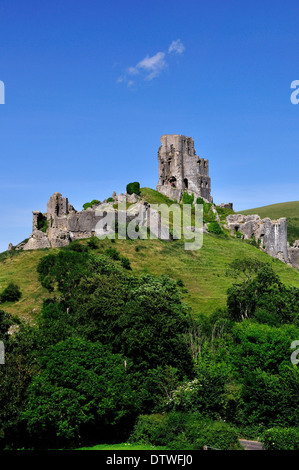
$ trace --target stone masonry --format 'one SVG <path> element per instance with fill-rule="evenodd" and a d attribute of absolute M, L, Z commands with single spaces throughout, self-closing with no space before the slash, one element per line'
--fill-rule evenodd
<path fill-rule="evenodd" d="M 28 240 L 21 243 L 14 248 L 11 243 L 8 249 L 27 250 L 67 246 L 71 241 L 80 239 L 89 238 L 95 235 L 106 235 L 114 232 L 115 227 L 110 224 L 103 224 L 103 220 L 110 211 L 114 213 L 113 219 L 118 225 L 136 223 L 139 227 L 152 230 L 151 221 L 156 222 L 155 237 L 170 240 L 171 238 L 168 228 L 164 225 L 160 214 L 143 199 L 135 194 L 130 195 L 124 194 L 118 195 L 114 192 L 110 201 L 105 201 L 82 211 L 76 211 L 67 198 L 56 192 L 50 198 L 47 205 L 47 212 L 33 211 L 33 230 Z M 199 197 L 212 204 L 212 209 L 216 215 L 216 219 L 220 223 L 211 195 L 211 181 L 209 175 L 209 163 L 207 159 L 197 157 L 193 139 L 182 135 L 171 134 L 160 137 L 161 145 L 158 150 L 159 172 L 159 179 L 157 190 L 174 201 L 181 202 L 184 192 L 194 195 L 194 202 Z M 226 226 L 233 236 L 238 234 L 245 239 L 254 239 L 260 249 L 272 256 L 294 267 L 299 269 L 299 243 L 298 239 L 291 248 L 287 241 L 287 221 L 285 217 L 274 221 L 268 218 L 261 219 L 258 215 L 251 215 L 233 214 L 226 217 Z M 220 204 L 221 208 L 233 209 L 233 203 Z M 114 210 L 117 203 L 124 203 L 125 211 L 121 209 Z"/>
<path fill-rule="evenodd" d="M 271 256 L 280 260 L 298 269 L 299 269 L 299 241 L 296 241 L 292 247 L 290 247 L 287 241 L 287 218 L 281 218 L 277 220 L 272 220 L 268 218 L 261 219 L 259 215 L 250 215 L 234 214 L 228 216 L 226 219 L 226 225 L 232 235 L 236 235 L 238 231 L 244 239 L 248 239 L 253 238 L 258 243 L 260 248 Z"/>
<path fill-rule="evenodd" d="M 91 237 L 94 235 L 107 235 L 114 232 L 114 222 L 127 224 L 133 221 L 138 225 L 145 228 L 155 226 L 156 232 L 152 232 L 158 238 L 162 238 L 166 240 L 170 240 L 169 230 L 163 225 L 162 220 L 158 211 L 151 208 L 150 204 L 134 194 L 130 195 L 113 195 L 113 201 L 106 203 L 99 203 L 92 207 L 82 211 L 76 211 L 73 206 L 69 204 L 68 199 L 57 192 L 50 197 L 47 206 L 47 212 L 44 214 L 39 211 L 33 211 L 33 230 L 26 244 L 15 248 L 18 249 L 29 250 L 60 247 L 67 246 L 72 241 Z M 103 223 L 102 232 L 99 228 L 100 223 L 106 217 L 109 212 L 114 214 L 113 222 L 108 226 Z M 113 209 L 116 203 L 124 203 L 124 211 Z M 132 204 L 129 208 L 126 208 L 126 203 Z"/>
<path fill-rule="evenodd" d="M 298 269 L 299 269 L 299 240 L 296 240 L 293 245 L 294 246 L 288 247 L 288 262 L 294 267 Z"/>
<path fill-rule="evenodd" d="M 207 159 L 197 157 L 194 147 L 194 142 L 192 138 L 181 135 L 172 134 L 170 135 L 163 135 L 160 139 L 162 144 L 158 150 L 159 172 L 159 180 L 157 186 L 157 190 L 171 199 L 180 202 L 184 193 L 194 194 L 195 198 L 200 197 L 204 198 L 208 202 L 212 202 L 211 191 L 211 181 L 209 175 L 209 163 Z"/>

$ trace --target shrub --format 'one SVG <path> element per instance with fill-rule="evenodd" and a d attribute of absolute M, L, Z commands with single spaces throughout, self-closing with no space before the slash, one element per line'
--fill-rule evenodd
<path fill-rule="evenodd" d="M 138 419 L 130 439 L 131 442 L 138 442 L 148 444 L 159 445 L 163 445 L 167 444 L 168 440 L 167 435 L 167 426 L 168 416 L 163 414 L 153 414 L 151 415 L 140 415 Z"/>
<path fill-rule="evenodd" d="M 216 214 L 213 209 L 213 205 L 212 203 L 208 203 L 203 200 L 202 205 L 203 203 L 203 221 L 204 223 L 213 222 L 216 220 Z"/>
<path fill-rule="evenodd" d="M 88 247 L 92 249 L 97 249 L 99 244 L 98 243 L 98 238 L 94 236 L 92 236 L 92 237 L 88 242 Z"/>
<path fill-rule="evenodd" d="M 140 415 L 130 438 L 130 442 L 140 442 L 154 445 L 167 446 L 171 449 L 178 450 L 183 450 L 187 449 L 194 450 L 203 450 L 204 445 L 221 450 L 227 450 L 240 449 L 237 432 L 234 428 L 223 422 L 214 421 L 203 418 L 199 413 L 189 413 L 174 412 L 167 414 Z"/>
<path fill-rule="evenodd" d="M 37 226 L 38 230 L 43 231 L 41 232 L 46 232 L 48 228 L 48 221 L 46 217 L 39 213 L 37 221 Z"/>
<path fill-rule="evenodd" d="M 257 248 L 259 248 L 260 244 L 260 238 L 257 242 L 254 236 L 253 234 L 250 238 L 251 239 L 246 240 L 246 242 L 253 246 Z M 238 238 L 238 233 L 240 232 L 235 232 L 235 234 Z M 241 235 L 243 234 L 240 231 Z"/>
<path fill-rule="evenodd" d="M 21 298 L 22 294 L 20 290 L 19 286 L 13 283 L 10 283 L 3 291 L 0 295 L 0 302 L 18 301 Z"/>
<path fill-rule="evenodd" d="M 130 260 L 127 257 L 121 256 L 120 259 L 122 266 L 126 269 L 131 270 Z"/>
<path fill-rule="evenodd" d="M 216 210 L 221 220 L 225 222 L 227 216 L 235 213 L 233 209 L 225 208 L 217 206 L 216 205 Z"/>
<path fill-rule="evenodd" d="M 199 197 L 201 198 L 197 198 L 196 200 L 196 204 L 202 204 L 203 206 L 204 202 L 203 198 Z"/>
<path fill-rule="evenodd" d="M 69 250 L 78 252 L 83 253 L 87 252 L 88 248 L 83 244 L 77 241 L 74 241 L 73 243 L 72 241 L 68 247 Z"/>
<path fill-rule="evenodd" d="M 131 182 L 133 183 L 129 183 L 126 187 L 126 192 L 129 194 L 133 194 L 140 195 L 140 186 L 139 182 Z"/>
<path fill-rule="evenodd" d="M 191 195 L 186 192 L 184 192 L 182 199 L 183 204 L 193 204 L 194 200 L 194 194 L 191 194 Z"/>
<path fill-rule="evenodd" d="M 236 238 L 243 239 L 244 237 L 243 233 L 239 230 L 235 229 L 234 233 Z"/>
<path fill-rule="evenodd" d="M 199 449 L 203 449 L 204 445 L 215 449 L 224 450 L 233 450 L 240 449 L 240 444 L 239 444 L 237 431 L 229 425 L 223 422 L 214 422 L 200 429 L 200 433 L 199 437 L 195 441 L 195 448 Z"/>
<path fill-rule="evenodd" d="M 91 207 L 96 204 L 98 204 L 101 202 L 98 200 L 93 200 L 90 202 L 86 202 L 88 203 L 83 204 L 83 209 L 85 210 L 90 207 Z"/>
<path fill-rule="evenodd" d="M 209 233 L 211 233 L 219 235 L 223 233 L 223 231 L 218 222 L 216 221 L 214 221 L 208 224 L 208 229 Z"/>
<path fill-rule="evenodd" d="M 261 439 L 263 443 L 264 450 L 299 450 L 299 428 L 280 428 L 276 427 L 267 430 L 263 434 Z"/>
<path fill-rule="evenodd" d="M 110 196 L 107 200 L 107 202 L 114 202 L 114 199 L 111 197 Z"/>
<path fill-rule="evenodd" d="M 171 397 L 167 403 L 169 409 L 184 412 L 199 412 L 201 416 L 206 416 L 210 418 L 217 419 L 224 416 L 224 399 L 226 394 L 226 390 L 225 386 L 229 379 L 229 368 L 223 363 L 214 362 L 210 357 L 209 360 L 202 358 L 196 369 L 196 378 L 192 380 L 187 380 L 183 382 L 174 390 L 172 390 Z"/>
<path fill-rule="evenodd" d="M 16 317 L 15 317 L 8 313 L 2 310 L 0 310 L 0 340 L 7 339 L 8 334 L 9 335 L 8 331 L 11 326 L 16 324 L 20 324 L 20 320 Z"/>
<path fill-rule="evenodd" d="M 114 260 L 120 260 L 120 254 L 117 250 L 117 249 L 110 247 L 112 248 L 109 248 L 105 251 L 106 255 L 113 259 Z"/>

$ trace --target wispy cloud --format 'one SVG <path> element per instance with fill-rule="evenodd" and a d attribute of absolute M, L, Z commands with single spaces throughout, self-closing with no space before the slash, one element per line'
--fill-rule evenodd
<path fill-rule="evenodd" d="M 174 52 L 177 54 L 181 54 L 184 52 L 185 48 L 183 44 L 180 39 L 178 39 L 174 41 L 173 40 L 169 47 L 168 52 L 170 53 Z"/>
<path fill-rule="evenodd" d="M 157 52 L 153 57 L 147 56 L 142 60 L 134 67 L 130 67 L 128 70 L 128 74 L 134 75 L 138 74 L 143 71 L 145 72 L 144 80 L 151 80 L 156 77 L 160 74 L 161 70 L 167 66 L 165 59 L 165 52 Z"/>
<path fill-rule="evenodd" d="M 137 77 L 145 81 L 150 81 L 159 76 L 162 70 L 168 66 L 167 60 L 167 54 L 171 54 L 174 53 L 179 55 L 183 53 L 185 49 L 183 44 L 179 38 L 171 43 L 169 47 L 167 52 L 160 51 L 152 56 L 148 55 L 140 61 L 134 66 L 128 67 L 126 71 L 123 75 L 118 78 L 117 83 L 125 83 L 128 87 L 132 87 L 135 83 Z M 135 75 L 135 80 L 132 79 Z"/>

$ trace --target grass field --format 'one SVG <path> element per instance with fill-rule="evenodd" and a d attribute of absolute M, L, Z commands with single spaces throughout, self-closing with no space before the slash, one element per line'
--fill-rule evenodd
<path fill-rule="evenodd" d="M 238 212 L 246 215 L 253 214 L 258 214 L 262 218 L 268 217 L 272 219 L 278 219 L 282 217 L 286 217 L 288 222 L 288 240 L 291 245 L 294 241 L 299 239 L 299 201 L 292 201 L 288 202 L 265 206 L 242 211 Z"/>

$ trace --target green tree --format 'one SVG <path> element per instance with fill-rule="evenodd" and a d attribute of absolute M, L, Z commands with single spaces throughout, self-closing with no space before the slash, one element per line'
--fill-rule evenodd
<path fill-rule="evenodd" d="M 129 195 L 132 194 L 140 195 L 140 186 L 139 182 L 132 182 L 126 185 L 126 191 Z"/>
<path fill-rule="evenodd" d="M 233 277 L 241 279 L 243 282 L 235 283 L 227 292 L 227 301 L 228 311 L 232 319 L 236 321 L 240 321 L 249 318 L 255 317 L 262 322 L 269 322 L 273 325 L 277 325 L 288 322 L 297 322 L 299 309 L 299 288 L 285 286 L 269 264 L 261 264 L 253 260 L 243 259 L 245 260 L 237 260 L 230 266 L 228 271 Z"/>
<path fill-rule="evenodd" d="M 181 300 L 176 283 L 165 276 L 157 277 L 146 275 L 139 278 L 131 275 L 120 267 L 119 262 L 105 256 L 96 256 L 92 254 L 73 253 L 65 251 L 56 255 L 56 260 L 46 259 L 40 263 L 39 270 L 42 282 L 52 288 L 56 287 L 61 297 L 48 305 L 43 311 L 43 318 L 53 315 L 59 323 L 57 312 L 62 312 L 63 326 L 55 328 L 64 335 L 68 324 L 73 332 L 91 341 L 99 341 L 104 344 L 111 344 L 114 351 L 132 359 L 136 370 L 154 369 L 159 366 L 171 366 L 177 368 L 182 375 L 192 376 L 193 363 L 189 348 L 184 336 L 189 324 L 189 309 Z M 54 306 L 57 301 L 61 306 Z"/>
<path fill-rule="evenodd" d="M 0 302 L 4 303 L 5 302 L 12 302 L 17 301 L 21 298 L 22 294 L 20 289 L 19 286 L 13 283 L 9 283 L 8 285 L 3 291 L 0 295 Z"/>
<path fill-rule="evenodd" d="M 37 349 L 36 334 L 36 330 L 27 325 L 21 324 L 18 320 L 18 328 L 13 335 L 8 335 L 2 336 L 5 346 L 5 365 L 0 366 L 0 448 L 18 448 L 30 445 L 28 440 L 24 423 L 22 420 L 22 413 L 24 409 L 27 397 L 27 391 L 32 378 L 37 372 L 38 368 L 36 360 Z M 3 315 L 0 321 L 0 330 L 5 330 L 13 324 L 10 317 L 7 323 L 7 317 L 3 321 Z"/>
<path fill-rule="evenodd" d="M 299 428 L 287 428 L 275 427 L 265 431 L 262 436 L 263 448 L 268 451 L 269 450 L 279 451 L 284 450 L 299 450 Z"/>
<path fill-rule="evenodd" d="M 8 313 L 2 310 L 0 310 L 0 340 L 5 341 L 7 341 L 9 337 L 8 331 L 10 327 L 21 322 L 20 321 L 17 317 L 15 317 Z"/>
<path fill-rule="evenodd" d="M 47 442 L 47 446 L 58 442 L 62 444 L 81 444 L 86 440 L 90 440 L 96 438 L 97 442 L 121 439 L 125 439 L 135 419 L 138 408 L 138 400 L 134 391 L 131 386 L 130 374 L 126 370 L 123 357 L 112 353 L 109 349 L 98 343 L 94 343 L 81 339 L 70 338 L 47 349 L 41 359 L 41 372 L 35 376 L 29 387 L 27 404 L 23 416 L 27 424 L 28 430 L 35 441 Z"/>
<path fill-rule="evenodd" d="M 299 370 L 291 364 L 282 366 L 278 374 L 273 374 L 259 368 L 249 372 L 245 376 L 241 396 L 244 402 L 244 424 L 251 425 L 255 425 L 259 424 L 267 428 L 274 426 L 297 426 L 299 417 Z"/>
<path fill-rule="evenodd" d="M 253 258 L 246 257 L 242 258 L 238 258 L 228 265 L 226 272 L 226 275 L 234 278 L 235 279 L 239 279 L 243 283 L 248 284 L 256 275 L 258 270 L 259 270 L 265 265 L 260 260 Z"/>
<path fill-rule="evenodd" d="M 211 233 L 218 235 L 222 234 L 224 233 L 221 227 L 217 221 L 214 221 L 209 223 L 207 229 L 208 227 L 208 232 Z"/>

